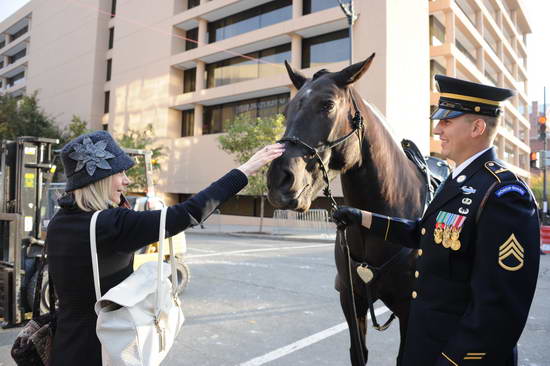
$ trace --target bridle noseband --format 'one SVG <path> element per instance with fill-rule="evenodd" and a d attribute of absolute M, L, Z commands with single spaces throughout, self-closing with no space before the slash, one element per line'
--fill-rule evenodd
<path fill-rule="evenodd" d="M 276 142 L 287 142 L 301 146 L 307 150 L 315 159 L 319 164 L 326 186 L 323 191 L 325 197 L 329 199 L 331 207 L 329 213 L 331 217 L 333 213 L 338 207 L 338 206 L 331 192 L 327 166 L 323 161 L 319 154 L 326 150 L 330 150 L 346 141 L 356 133 L 359 141 L 360 149 L 362 145 L 362 137 L 364 126 L 364 119 L 358 107 L 352 92 L 349 92 L 353 107 L 355 112 L 350 122 L 352 129 L 349 133 L 331 142 L 324 143 L 316 148 L 311 146 L 299 138 L 294 136 L 284 137 Z"/>

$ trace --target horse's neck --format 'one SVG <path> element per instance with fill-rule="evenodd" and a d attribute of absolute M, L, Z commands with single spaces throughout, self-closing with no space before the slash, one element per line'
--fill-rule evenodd
<path fill-rule="evenodd" d="M 422 177 L 415 166 L 411 163 L 403 152 L 400 145 L 393 138 L 382 122 L 377 112 L 367 105 L 360 103 L 361 112 L 364 113 L 365 125 L 364 136 L 362 146 L 362 159 L 354 168 L 349 170 L 341 176 L 343 190 L 346 204 L 378 213 L 403 217 L 415 217 L 422 213 L 424 195 L 425 195 Z"/>

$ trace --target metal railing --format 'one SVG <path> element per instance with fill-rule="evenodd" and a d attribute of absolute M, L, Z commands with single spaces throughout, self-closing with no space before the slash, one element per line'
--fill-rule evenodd
<path fill-rule="evenodd" d="M 335 231 L 335 225 L 329 221 L 330 216 L 326 209 L 311 209 L 305 212 L 297 212 L 289 210 L 275 210 L 273 216 L 275 222 L 274 232 L 279 233 L 298 229 L 299 230 L 309 231 L 322 234 L 333 234 Z"/>

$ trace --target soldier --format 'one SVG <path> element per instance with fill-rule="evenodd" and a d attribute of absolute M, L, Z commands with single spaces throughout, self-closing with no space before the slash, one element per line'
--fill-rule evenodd
<path fill-rule="evenodd" d="M 365 226 L 388 241 L 419 249 L 403 361 L 403 366 L 444 366 L 483 365 L 506 366 L 517 365 L 517 343 L 526 322 L 536 286 L 539 266 L 539 225 L 536 202 L 527 185 L 497 159 L 493 144 L 502 110 L 502 102 L 513 95 L 513 91 L 469 82 L 441 75 L 435 75 L 441 93 L 438 107 L 430 118 L 439 121 L 433 132 L 440 137 L 443 157 L 455 161 L 456 168 L 440 188 L 421 219 L 410 220 L 385 216 L 349 207 L 341 207 L 334 214 L 334 220 L 345 225 L 356 224 Z"/>

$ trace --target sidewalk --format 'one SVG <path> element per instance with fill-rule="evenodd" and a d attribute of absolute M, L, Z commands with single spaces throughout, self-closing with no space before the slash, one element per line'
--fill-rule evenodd
<path fill-rule="evenodd" d="M 204 230 L 199 226 L 185 230 L 187 235 L 227 235 L 240 237 L 261 239 L 290 241 L 313 242 L 319 242 L 334 243 L 336 235 L 336 229 L 331 230 L 329 229 L 325 230 L 319 229 L 300 227 L 277 227 L 267 226 L 263 228 L 263 232 L 258 232 L 260 226 L 230 225 L 221 225 L 204 223 Z"/>

